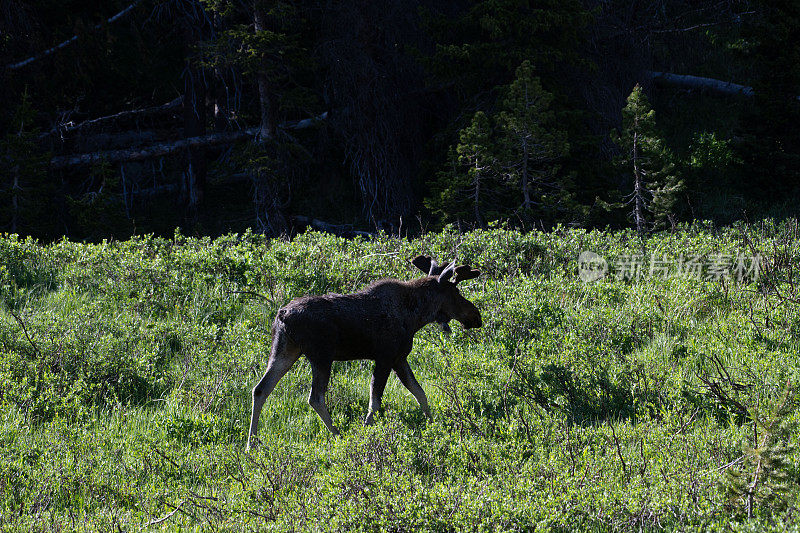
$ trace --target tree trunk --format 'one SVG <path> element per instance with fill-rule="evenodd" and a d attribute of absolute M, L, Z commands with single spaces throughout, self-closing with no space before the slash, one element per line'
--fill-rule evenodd
<path fill-rule="evenodd" d="M 286 206 L 281 203 L 279 190 L 274 178 L 266 169 L 254 169 L 251 173 L 253 188 L 253 196 L 256 222 L 259 230 L 266 235 L 278 236 L 285 235 L 288 231 L 288 224 L 283 212 Z"/>
<path fill-rule="evenodd" d="M 292 220 L 300 225 L 310 227 L 318 231 L 322 231 L 348 238 L 352 238 L 356 236 L 375 237 L 377 234 L 364 231 L 355 230 L 349 225 L 339 225 L 333 224 L 309 217 L 298 215 L 292 217 Z"/>
<path fill-rule="evenodd" d="M 174 153 L 191 147 L 208 146 L 230 143 L 252 138 L 256 133 L 255 129 L 249 130 L 239 130 L 206 135 L 169 142 L 150 145 L 134 149 L 125 149 L 66 155 L 53 157 L 50 162 L 50 169 L 61 169 L 73 166 L 97 164 L 103 162 L 113 163 L 117 162 L 145 160 Z"/>
<path fill-rule="evenodd" d="M 639 149 L 638 142 L 638 133 L 634 131 L 633 140 L 633 150 L 634 184 L 634 219 L 637 231 L 641 237 L 645 234 L 646 226 L 644 215 L 645 204 L 643 178 L 639 167 L 638 154 Z"/>
<path fill-rule="evenodd" d="M 527 141 L 523 143 L 523 161 L 522 176 L 523 202 L 523 206 L 525 210 L 529 210 L 531 205 L 529 189 L 529 177 L 528 154 L 529 149 Z"/>
<path fill-rule="evenodd" d="M 86 127 L 96 126 L 105 122 L 122 120 L 131 118 L 163 113 L 179 108 L 183 102 L 183 97 L 181 96 L 168 103 L 156 106 L 141 109 L 124 111 L 111 115 L 88 120 L 77 124 L 67 123 L 63 123 L 44 133 L 40 134 L 39 139 L 43 139 L 58 133 L 64 135 L 68 134 Z"/>
<path fill-rule="evenodd" d="M 11 70 L 16 70 L 28 65 L 38 60 L 48 56 L 78 41 L 79 35 L 75 35 L 68 39 L 62 42 L 57 45 L 38 54 L 21 61 L 6 65 L 4 69 Z M 106 26 L 123 18 L 135 9 L 142 0 L 136 0 L 121 11 L 110 17 L 103 22 L 96 24 L 91 30 L 96 31 Z"/>
<path fill-rule="evenodd" d="M 189 146 L 187 151 L 181 186 L 181 202 L 186 212 L 186 218 L 192 223 L 198 222 L 199 208 L 204 195 L 207 171 L 207 166 L 204 146 Z M 186 74 L 183 117 L 184 123 L 184 129 L 183 134 L 185 138 L 202 137 L 206 131 L 206 88 L 201 71 L 187 64 Z"/>
<path fill-rule="evenodd" d="M 214 101 L 213 114 L 214 131 L 219 132 L 226 130 L 229 125 L 229 118 L 228 99 L 223 79 L 221 74 L 218 70 L 213 85 L 213 97 Z"/>
<path fill-rule="evenodd" d="M 251 139 L 258 133 L 258 127 L 240 130 L 228 131 L 145 146 L 140 148 L 115 150 L 57 156 L 50 160 L 50 169 L 62 169 L 74 166 L 97 164 L 103 162 L 109 163 L 131 161 L 139 161 L 167 155 L 193 147 L 205 147 L 236 142 Z M 327 117 L 327 112 L 312 119 L 305 119 L 295 122 L 289 122 L 280 126 L 283 128 L 297 130 L 310 127 Z"/>
<path fill-rule="evenodd" d="M 12 210 L 11 229 L 11 233 L 17 233 L 19 224 L 19 204 L 18 195 L 20 190 L 19 183 L 19 169 L 17 166 L 13 172 L 14 175 L 12 189 Z"/>
<path fill-rule="evenodd" d="M 481 228 L 485 228 L 485 223 L 484 223 L 481 215 L 479 206 L 480 200 L 481 181 L 480 168 L 476 159 L 475 168 L 474 189 L 473 193 L 474 211 L 476 222 Z"/>
<path fill-rule="evenodd" d="M 253 168 L 252 173 L 254 195 L 253 200 L 256 213 L 256 220 L 260 230 L 267 235 L 282 235 L 287 233 L 288 225 L 283 213 L 283 208 L 281 204 L 279 186 L 270 170 L 261 168 Z M 266 54 L 262 53 L 260 60 L 260 68 L 256 75 L 259 95 L 260 117 L 260 124 L 255 138 L 255 142 L 263 145 L 274 137 L 276 127 L 275 120 L 276 111 L 275 100 L 267 73 L 268 65 Z M 256 32 L 267 31 L 267 20 L 260 0 L 255 0 L 253 4 L 253 12 L 254 28 Z"/>
<path fill-rule="evenodd" d="M 263 142 L 273 137 L 275 129 L 274 104 L 271 93 L 271 89 L 267 73 L 267 61 L 266 57 L 263 53 L 260 60 L 261 67 L 257 75 L 260 109 L 260 125 L 259 132 L 256 138 L 258 142 Z M 261 8 L 260 2 L 257 0 L 254 3 L 254 27 L 256 32 L 258 32 L 266 30 L 266 18 Z"/>

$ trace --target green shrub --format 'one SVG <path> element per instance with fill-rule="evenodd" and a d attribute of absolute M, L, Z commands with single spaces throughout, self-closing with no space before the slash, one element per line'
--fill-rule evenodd
<path fill-rule="evenodd" d="M 290 240 L 267 240 L 253 233 L 206 238 L 140 236 L 124 241 L 83 244 L 63 240 L 51 244 L 0 236 L 0 490 L 0 529 L 129 529 L 449 531 L 704 529 L 792 529 L 796 507 L 791 502 L 800 482 L 795 432 L 787 431 L 798 418 L 796 393 L 786 395 L 778 416 L 764 415 L 800 377 L 800 325 L 793 307 L 800 249 L 792 224 L 765 223 L 719 229 L 699 224 L 648 237 L 643 249 L 659 258 L 764 253 L 764 277 L 743 283 L 686 277 L 617 279 L 614 265 L 643 250 L 633 231 L 607 232 L 560 228 L 548 233 L 524 233 L 499 227 L 460 235 L 451 227 L 410 240 L 382 236 L 349 240 L 309 231 Z M 310 381 L 310 366 L 302 360 L 281 380 L 262 413 L 262 445 L 254 454 L 243 453 L 250 408 L 250 390 L 265 369 L 272 321 L 279 307 L 302 293 L 350 292 L 384 276 L 409 279 L 418 275 L 407 259 L 421 252 L 474 265 L 484 274 L 461 288 L 483 313 L 484 327 L 467 331 L 456 325 L 450 337 L 431 326 L 418 333 L 410 360 L 430 399 L 435 421 L 429 423 L 397 379 L 390 378 L 376 426 L 362 428 L 372 364 L 368 362 L 336 363 L 327 400 L 343 437 L 332 439 L 306 402 Z M 611 267 L 605 279 L 584 283 L 578 275 L 578 255 L 587 249 L 604 257 Z M 747 493 L 757 470 L 764 483 Z M 754 423 L 761 440 L 752 441 Z"/>

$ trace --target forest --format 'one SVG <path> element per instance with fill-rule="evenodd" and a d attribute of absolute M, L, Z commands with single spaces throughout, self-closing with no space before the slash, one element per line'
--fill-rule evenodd
<path fill-rule="evenodd" d="M 294 234 L 310 226 L 344 235 L 360 231 L 414 234 L 452 224 L 464 231 L 502 221 L 521 228 L 584 227 L 635 228 L 641 233 L 693 220 L 711 220 L 718 224 L 797 214 L 800 101 L 800 5 L 791 1 L 494 0 L 455 2 L 282 2 L 222 0 L 112 0 L 102 3 L 7 0 L 0 12 L 0 230 L 50 240 L 61 236 L 88 241 L 150 233 L 168 236 L 179 226 L 191 235 L 216 235 L 248 228 L 271 236 Z"/>

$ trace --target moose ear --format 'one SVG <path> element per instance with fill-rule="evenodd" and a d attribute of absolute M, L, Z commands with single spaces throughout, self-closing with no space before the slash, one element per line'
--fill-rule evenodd
<path fill-rule="evenodd" d="M 451 278 L 455 270 L 455 262 L 452 262 L 439 274 L 438 279 L 438 283 L 443 283 Z"/>
<path fill-rule="evenodd" d="M 455 269 L 455 276 L 454 283 L 457 283 L 478 277 L 480 275 L 480 271 L 472 269 L 472 268 L 466 265 L 462 265 Z"/>
<path fill-rule="evenodd" d="M 411 263 L 428 276 L 431 268 L 432 258 L 429 256 L 423 255 L 419 255 L 411 260 Z"/>

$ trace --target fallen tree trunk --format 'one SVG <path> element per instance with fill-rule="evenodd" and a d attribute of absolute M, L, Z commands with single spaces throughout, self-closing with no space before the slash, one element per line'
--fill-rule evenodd
<path fill-rule="evenodd" d="M 302 226 L 310 227 L 316 230 L 334 234 L 346 238 L 352 238 L 356 236 L 375 237 L 375 234 L 369 232 L 351 229 L 353 228 L 348 225 L 337 225 L 329 223 L 309 217 L 298 215 L 292 217 L 293 221 Z"/>
<path fill-rule="evenodd" d="M 665 72 L 649 71 L 645 71 L 646 75 L 656 82 L 692 89 L 698 89 L 707 90 L 714 93 L 726 96 L 744 96 L 751 97 L 755 94 L 752 87 L 710 78 L 688 75 L 682 75 Z"/>
<path fill-rule="evenodd" d="M 159 143 L 135 149 L 122 149 L 70 155 L 56 156 L 50 160 L 50 169 L 61 169 L 81 165 L 90 165 L 102 162 L 114 163 L 144 160 L 167 155 L 190 148 L 198 148 L 223 144 L 228 144 L 253 138 L 260 131 L 259 127 L 247 129 L 209 134 L 165 143 Z M 281 129 L 304 129 L 327 117 L 327 111 L 319 116 L 312 119 L 306 119 L 281 125 Z"/>
<path fill-rule="evenodd" d="M 211 134 L 188 138 L 166 143 L 159 143 L 137 149 L 114 150 L 52 157 L 49 166 L 53 169 L 61 169 L 73 166 L 96 164 L 102 162 L 114 163 L 144 160 L 171 154 L 180 150 L 231 143 L 253 137 L 259 129 L 241 130 Z"/>
<path fill-rule="evenodd" d="M 72 44 L 78 40 L 79 35 L 74 36 L 38 54 L 21 61 L 7 65 L 5 68 L 9 70 L 15 70 L 21 68 L 38 60 L 48 56 Z M 105 20 L 105 22 L 96 24 L 93 29 L 95 32 L 106 24 L 110 24 L 119 20 L 135 9 L 142 0 L 136 0 L 121 11 Z"/>
<path fill-rule="evenodd" d="M 319 115 L 320 116 L 300 120 L 295 122 L 288 122 L 279 126 L 280 129 L 291 129 L 295 130 L 308 128 L 312 126 L 318 122 L 326 119 L 328 115 L 327 111 Z"/>
<path fill-rule="evenodd" d="M 651 71 L 644 71 L 645 75 L 656 82 L 691 89 L 707 90 L 714 93 L 725 96 L 741 96 L 752 97 L 756 94 L 752 87 L 710 78 L 688 75 L 682 75 L 665 72 Z M 800 94 L 794 98 L 800 101 Z"/>

